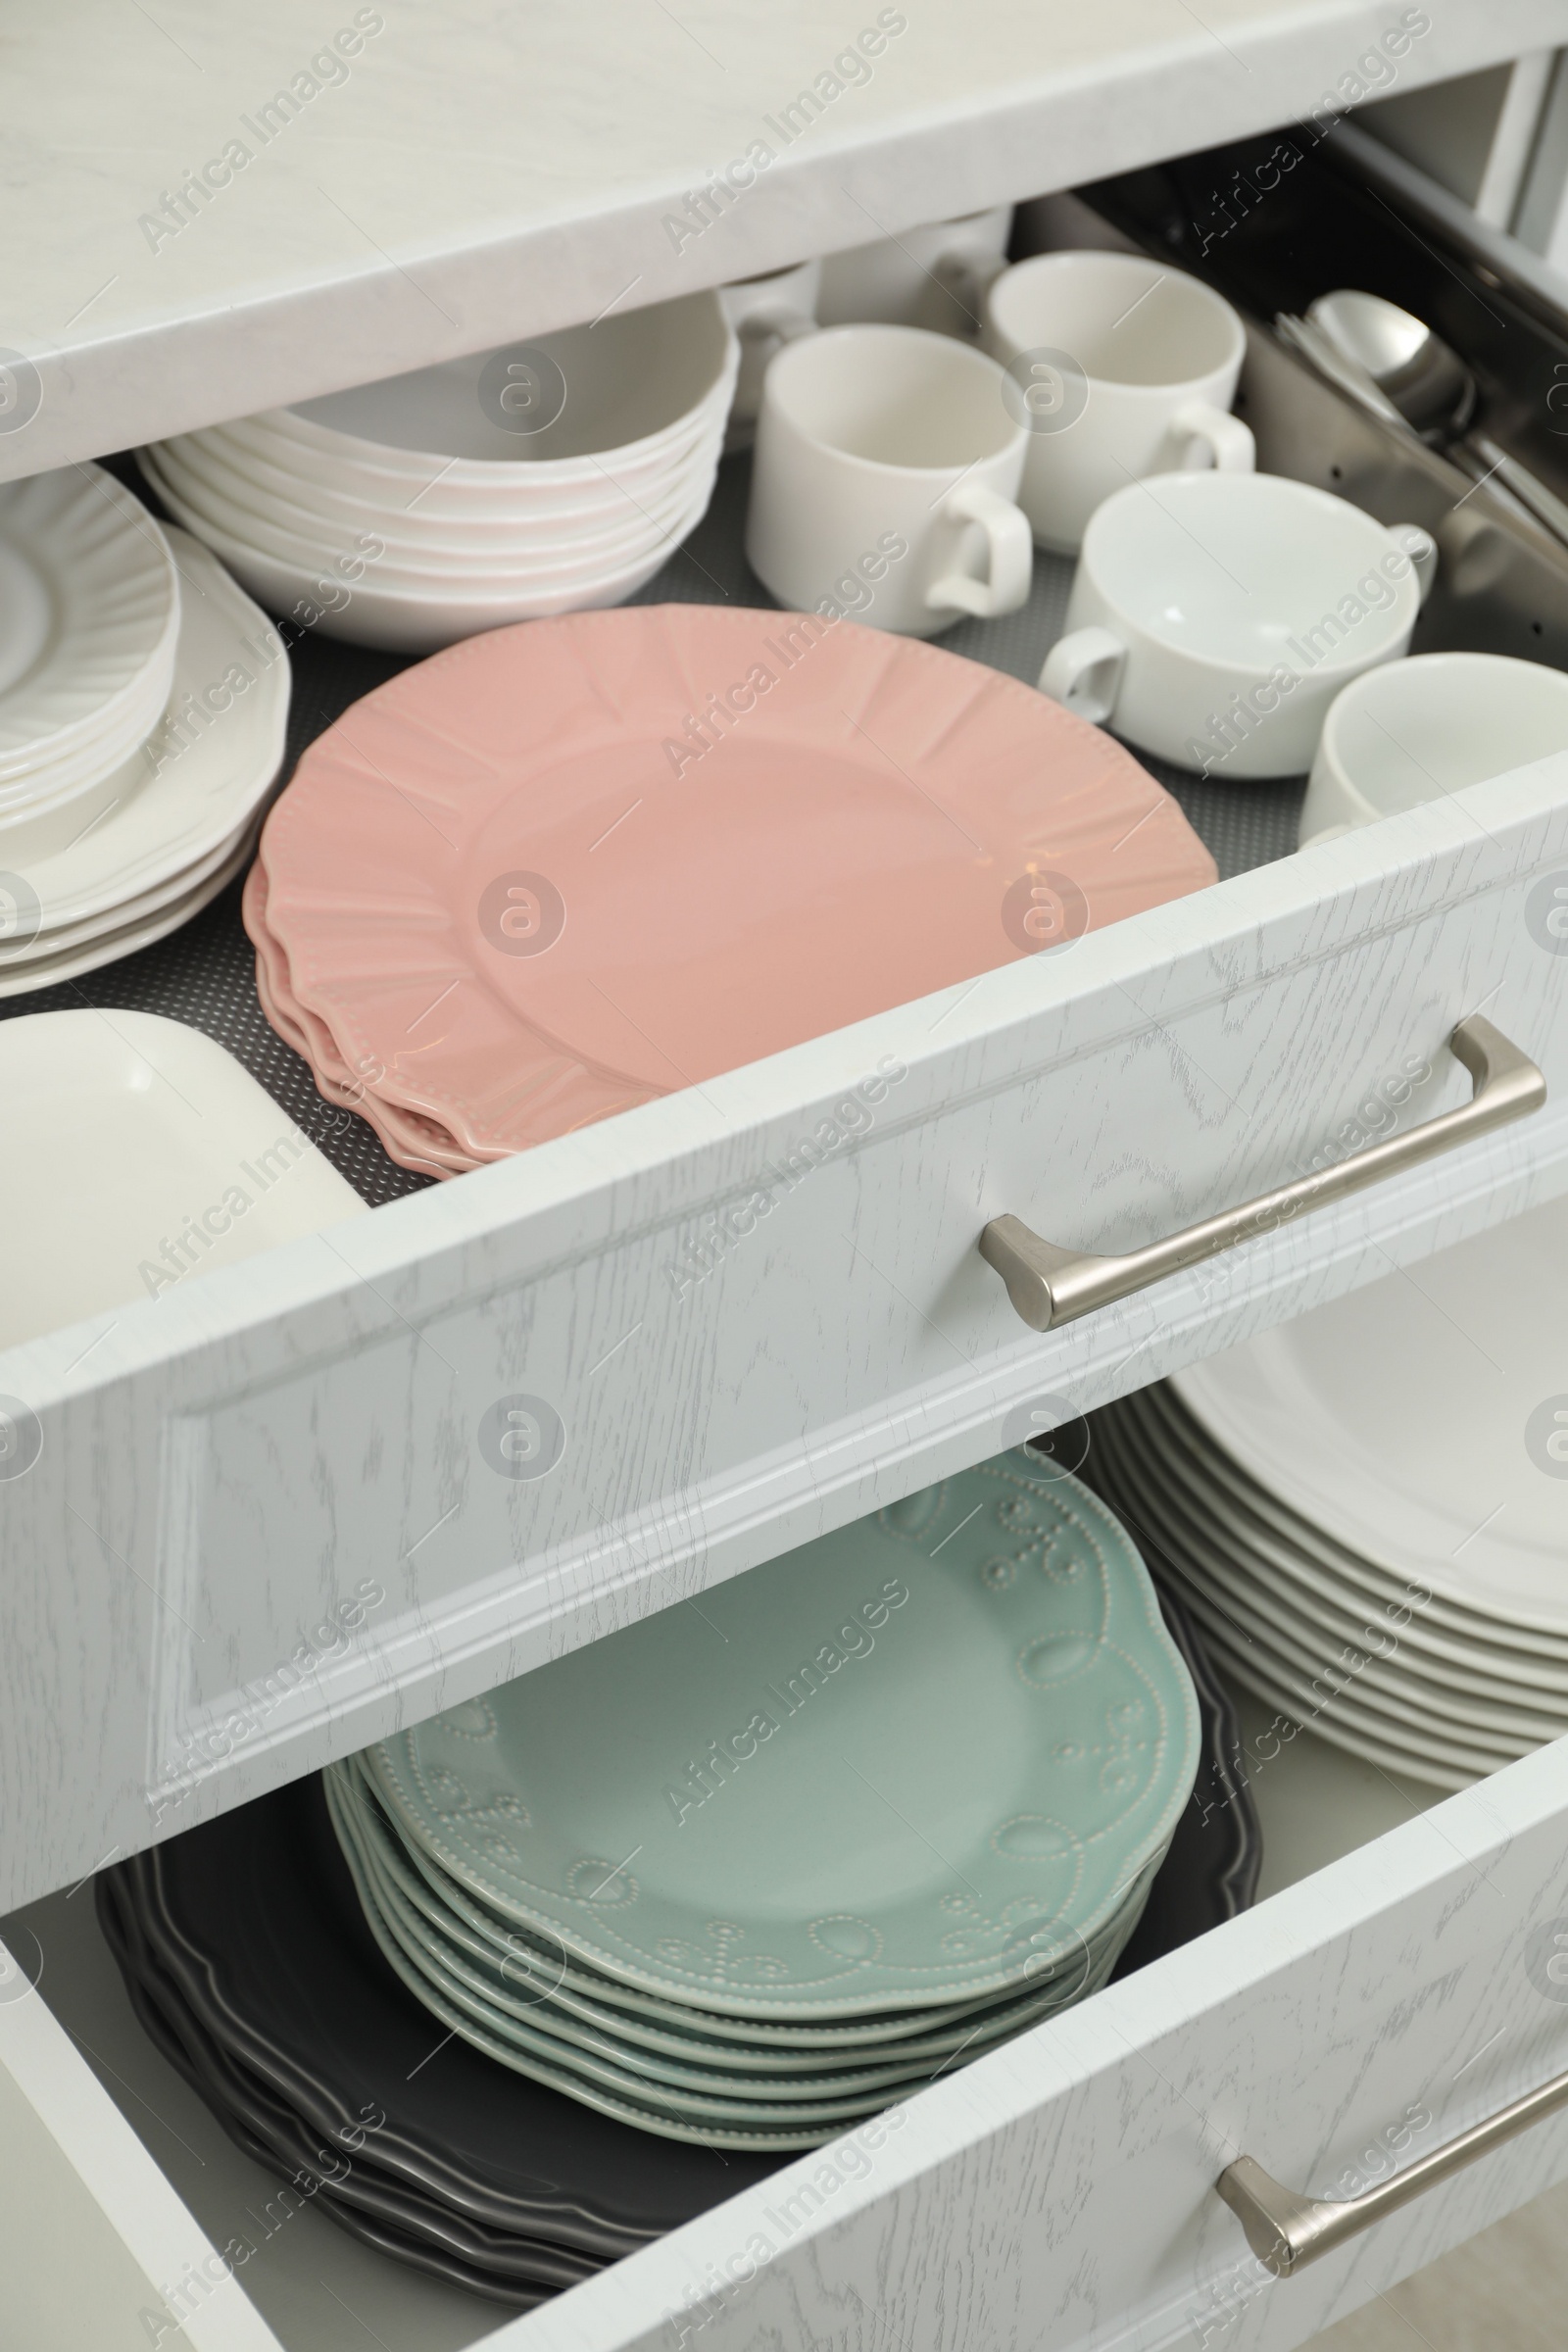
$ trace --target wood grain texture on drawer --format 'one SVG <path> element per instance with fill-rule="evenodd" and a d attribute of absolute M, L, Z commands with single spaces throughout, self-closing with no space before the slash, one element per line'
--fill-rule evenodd
<path fill-rule="evenodd" d="M 16 1902 L 703 1587 L 1016 1442 L 1031 1419 L 1095 1404 L 1568 1185 L 1568 1019 L 1555 890 L 1568 887 L 1568 755 L 983 977 L 4 1356 L 0 1386 L 15 1441 L 0 1477 L 0 1901 Z M 1459 1017 L 1481 1010 L 1544 1068 L 1551 1100 L 1531 1118 L 1043 1337 L 1025 1330 L 976 1246 L 983 1225 L 1004 1211 L 1073 1248 L 1121 1250 L 1157 1238 L 1469 1098 L 1446 1042 Z"/>
<path fill-rule="evenodd" d="M 1568 2065 L 1568 1991 L 1544 1974 L 1568 1909 L 1568 1742 L 1560 1742 L 1365 1846 L 889 2112 L 875 2124 L 810 2156 L 494 2338 L 494 2352 L 749 2352 L 809 2345 L 821 2352 L 1175 2352 L 1176 2346 L 1286 2352 L 1568 2173 L 1568 2118 L 1545 2122 L 1292 2278 L 1277 2279 L 1255 2259 L 1212 2183 L 1245 2151 L 1297 2189 L 1354 2196 Z"/>

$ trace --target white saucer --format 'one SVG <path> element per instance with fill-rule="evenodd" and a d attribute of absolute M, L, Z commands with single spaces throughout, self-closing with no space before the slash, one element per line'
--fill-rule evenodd
<path fill-rule="evenodd" d="M 7 855 L 0 832 L 0 865 L 23 883 L 41 908 L 39 934 L 108 915 L 195 868 L 202 859 L 235 838 L 266 800 L 282 759 L 289 698 L 288 661 L 273 626 L 203 546 L 172 527 L 167 534 L 178 560 L 183 592 L 170 718 L 179 717 L 187 742 L 162 729 L 122 767 L 120 803 L 73 846 L 34 859 Z M 193 710 L 206 710 L 208 724 L 189 717 Z M 165 755 L 154 772 L 153 752 Z"/>

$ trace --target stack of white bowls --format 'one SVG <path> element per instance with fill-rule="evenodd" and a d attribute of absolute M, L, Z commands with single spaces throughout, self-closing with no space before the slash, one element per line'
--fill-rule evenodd
<path fill-rule="evenodd" d="M 593 323 L 159 443 L 139 454 L 143 471 L 169 507 L 270 609 L 330 635 L 391 650 L 421 654 L 521 618 L 621 603 L 652 576 L 701 517 L 710 500 L 736 377 L 739 347 L 716 294 L 703 293 Z"/>

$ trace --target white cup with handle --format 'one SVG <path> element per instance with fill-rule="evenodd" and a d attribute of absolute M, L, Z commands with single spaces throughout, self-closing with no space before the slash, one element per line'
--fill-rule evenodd
<path fill-rule="evenodd" d="M 1329 707 L 1353 676 L 1403 656 L 1437 562 L 1436 542 L 1418 525 L 1385 526 L 1346 500 L 1282 476 L 1212 471 L 1163 474 L 1125 486 L 1098 508 L 1088 526 L 1068 607 L 1067 633 L 1050 652 L 1039 680 L 1042 691 L 1146 751 L 1223 781 L 1303 774 L 1312 763 Z"/>
<path fill-rule="evenodd" d="M 824 258 L 816 316 L 823 325 L 858 322 L 903 323 L 956 336 L 977 337 L 980 329 L 979 295 L 1004 257 L 1013 219 L 1013 207 L 1008 205 L 923 225 Z"/>
<path fill-rule="evenodd" d="M 1312 766 L 1299 827 L 1302 847 L 1324 835 L 1362 826 L 1568 750 L 1568 674 L 1544 664 L 1498 655 L 1457 651 L 1423 655 L 1365 672 L 1338 694 L 1328 712 Z"/>
<path fill-rule="evenodd" d="M 1226 300 L 1196 278 L 1144 256 L 1097 250 L 1048 253 L 994 271 L 983 293 L 983 344 L 1005 368 L 1031 433 L 1021 500 L 1040 544 L 1057 552 L 1076 553 L 1093 511 L 1129 481 L 1192 466 L 1250 473 L 1255 465 L 1254 437 L 1231 411 L 1246 348 L 1244 322 Z"/>
<path fill-rule="evenodd" d="M 741 350 L 739 370 L 725 437 L 726 452 L 749 446 L 754 436 L 763 373 L 780 345 L 815 331 L 822 263 L 811 261 L 734 282 L 719 289 L 719 302 L 739 339 Z"/>
<path fill-rule="evenodd" d="M 964 615 L 995 616 L 1024 604 L 1031 584 L 1032 545 L 1028 522 L 1015 501 L 1028 435 L 1003 403 L 1001 368 L 969 344 L 923 330 L 880 323 L 832 327 L 785 345 L 766 369 L 758 423 L 746 546 L 752 567 L 783 606 L 811 612 L 830 600 L 838 611 L 897 633 L 928 637 Z"/>

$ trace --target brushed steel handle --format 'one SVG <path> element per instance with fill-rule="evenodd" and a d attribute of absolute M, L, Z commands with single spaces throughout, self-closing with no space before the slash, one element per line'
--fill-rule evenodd
<path fill-rule="evenodd" d="M 1218 2177 L 1216 2191 L 1240 2218 L 1250 2250 L 1278 2277 L 1288 2277 L 1568 2103 L 1568 2073 L 1561 2074 L 1357 2198 L 1340 2201 L 1311 2198 L 1280 2184 L 1252 2158 L 1243 2154 Z"/>
<path fill-rule="evenodd" d="M 1458 1022 L 1448 1041 L 1449 1050 L 1475 1081 L 1472 1102 L 1400 1135 L 1376 1143 L 1335 1166 L 1301 1178 L 1124 1256 L 1094 1256 L 1045 1241 L 1012 1214 L 988 1222 L 978 1242 L 981 1254 L 1002 1277 L 1019 1317 L 1035 1331 L 1048 1331 L 1131 1295 L 1167 1276 L 1270 1231 L 1282 1223 L 1446 1152 L 1539 1109 L 1547 1098 L 1543 1072 L 1484 1016 L 1472 1015 Z"/>

